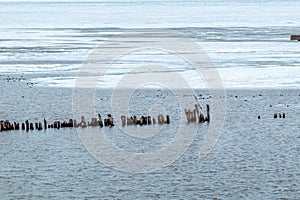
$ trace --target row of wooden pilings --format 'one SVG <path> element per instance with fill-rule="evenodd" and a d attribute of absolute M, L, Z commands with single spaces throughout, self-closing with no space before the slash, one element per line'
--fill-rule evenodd
<path fill-rule="evenodd" d="M 196 104 L 195 106 L 196 108 L 192 110 L 185 109 L 185 112 L 187 120 L 188 123 L 195 122 L 197 122 L 198 120 L 199 123 L 210 122 L 210 108 L 208 104 L 206 106 L 206 112 L 207 114 L 205 118 L 204 115 L 200 112 L 200 108 L 202 108 L 197 106 L 200 106 Z"/>
<path fill-rule="evenodd" d="M 136 116 L 128 117 L 127 117 L 124 115 L 121 116 L 122 125 L 124 128 L 127 124 L 127 126 L 136 125 L 141 125 L 139 126 L 148 125 L 156 124 L 156 119 L 153 117 L 152 119 L 151 116 L 142 116 L 138 119 Z M 166 124 L 170 124 L 170 119 L 169 115 L 166 115 L 166 117 L 163 116 L 165 115 L 159 114 L 157 118 L 157 122 L 159 125 Z"/>
<path fill-rule="evenodd" d="M 210 107 L 207 103 L 206 108 L 206 116 L 205 118 L 202 112 L 202 107 L 201 107 L 198 99 L 194 94 L 193 98 L 194 97 L 196 103 L 195 104 L 195 108 L 193 109 L 184 109 L 186 117 L 188 123 L 194 122 L 194 123 L 198 121 L 199 123 L 210 122 Z"/>
<path fill-rule="evenodd" d="M 273 119 L 280 118 L 284 118 L 282 119 L 286 118 L 286 114 L 284 113 L 274 113 L 273 117 L 275 118 Z M 261 119 L 261 117 L 262 116 L 258 115 L 258 119 Z"/>
<path fill-rule="evenodd" d="M 73 119 L 69 119 L 69 121 L 55 121 L 51 124 L 48 124 L 47 120 L 44 118 L 43 122 L 39 122 L 33 123 L 28 120 L 21 124 L 16 122 L 11 122 L 7 120 L 5 121 L 0 121 L 0 132 L 4 131 L 15 130 L 20 130 L 20 129 L 28 131 L 31 130 L 40 130 L 53 129 L 57 129 L 71 127 L 76 127 L 74 128 L 80 127 L 85 128 L 89 126 L 94 126 L 104 127 L 102 126 L 112 127 L 115 125 L 114 120 L 111 114 L 108 114 L 106 119 L 102 120 L 101 116 L 102 115 L 98 114 L 98 118 L 92 118 L 91 121 L 87 121 L 83 115 L 81 119 L 80 123 Z M 156 124 L 156 118 L 150 116 L 144 117 L 146 116 L 142 116 L 138 119 L 136 116 L 128 117 L 126 119 L 125 115 L 121 115 L 122 126 L 139 125 L 141 126 L 146 125 Z M 166 124 L 170 124 L 170 119 L 169 115 L 163 116 L 165 115 L 159 114 L 157 118 L 157 122 L 159 125 Z"/>
<path fill-rule="evenodd" d="M 274 113 L 274 118 L 285 118 L 286 117 L 285 113 L 280 114 L 282 113 Z"/>

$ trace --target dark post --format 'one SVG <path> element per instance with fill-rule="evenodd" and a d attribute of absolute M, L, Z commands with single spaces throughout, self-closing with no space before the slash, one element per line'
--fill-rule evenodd
<path fill-rule="evenodd" d="M 34 130 L 34 126 L 33 123 L 30 123 L 30 130 Z"/>
<path fill-rule="evenodd" d="M 166 124 L 170 124 L 170 118 L 168 114 L 166 117 Z"/>
<path fill-rule="evenodd" d="M 47 122 L 45 118 L 44 119 L 44 128 L 47 129 Z"/>
<path fill-rule="evenodd" d="M 210 122 L 210 108 L 208 104 L 206 106 L 207 114 L 206 121 L 209 122 Z"/>
<path fill-rule="evenodd" d="M 39 131 L 43 129 L 42 124 L 40 121 L 39 124 L 38 129 Z"/>
<path fill-rule="evenodd" d="M 26 131 L 29 131 L 29 121 L 27 120 L 25 121 L 26 127 Z"/>
<path fill-rule="evenodd" d="M 148 115 L 147 120 L 148 125 L 151 125 L 152 124 L 151 117 L 150 115 L 149 117 Z"/>

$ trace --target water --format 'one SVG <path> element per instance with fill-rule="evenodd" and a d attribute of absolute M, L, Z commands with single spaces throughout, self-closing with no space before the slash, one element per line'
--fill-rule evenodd
<path fill-rule="evenodd" d="M 225 87 L 229 88 L 260 87 L 269 87 L 299 88 L 299 43 L 291 42 L 289 38 L 291 34 L 297 34 L 299 25 L 298 1 L 249 1 L 245 2 L 235 1 L 143 1 L 117 1 L 119 2 L 103 1 L 95 1 L 85 2 L 71 1 L 47 2 L 41 1 L 36 3 L 28 2 L 10 2 L 2 1 L 0 8 L 1 37 L 0 50 L 1 59 L 0 64 L 0 71 L 4 73 L 52 73 L 44 78 L 35 80 L 38 84 L 47 85 L 72 86 L 77 72 L 80 68 L 82 63 L 92 51 L 96 47 L 113 36 L 128 30 L 139 28 L 171 28 L 191 38 L 196 42 L 207 52 L 222 78 Z M 172 66 L 173 64 L 170 59 L 166 59 L 165 64 Z M 183 71 L 190 70 L 186 65 L 182 65 Z M 37 78 L 44 77 L 39 74 Z"/>
<path fill-rule="evenodd" d="M 236 0 L 224 1 L 131 1 L 123 0 L 115 2 L 107 1 L 46 1 L 33 2 L 24 0 L 15 2 L 0 1 L 0 120 L 5 119 L 22 122 L 28 119 L 33 122 L 40 121 L 45 117 L 50 121 L 59 120 L 67 120 L 73 116 L 73 88 L 77 74 L 83 63 L 94 49 L 116 35 L 128 31 L 146 29 L 168 28 L 177 31 L 200 45 L 208 54 L 219 73 L 226 89 L 226 116 L 223 130 L 218 141 L 210 153 L 202 160 L 198 157 L 210 127 L 207 123 L 199 126 L 196 137 L 186 152 L 168 166 L 150 173 L 129 173 L 116 170 L 98 161 L 84 146 L 80 139 L 76 129 L 69 129 L 25 132 L 21 131 L 0 132 L 0 199 L 59 199 L 63 198 L 124 199 L 298 199 L 300 183 L 299 149 L 300 81 L 299 43 L 290 41 L 290 34 L 299 34 L 300 16 L 298 10 L 300 1 L 280 1 L 248 0 L 244 2 Z M 131 98 L 128 102 L 129 112 L 137 115 L 156 114 L 157 109 L 169 114 L 171 118 L 171 125 L 147 127 L 105 128 L 104 129 L 88 127 L 84 132 L 99 135 L 101 130 L 115 145 L 132 152 L 147 153 L 170 145 L 178 129 L 184 106 L 178 102 L 178 97 L 170 90 L 156 86 L 145 89 L 143 85 L 132 93 Z M 157 51 L 139 51 L 119 59 L 94 90 L 96 102 L 95 110 L 104 116 L 112 111 L 110 98 L 112 90 L 107 89 L 117 82 L 129 70 L 140 64 L 149 64 L 154 67 L 159 64 L 173 67 L 172 71 L 158 72 L 167 77 L 174 71 L 184 76 L 193 87 L 200 87 L 206 86 L 192 73 L 191 66 L 174 57 Z M 212 96 L 206 88 L 195 91 L 203 106 L 215 99 L 225 99 L 221 96 Z M 152 131 L 153 136 L 145 139 L 136 138 L 124 133 L 145 134 Z M 84 113 L 89 106 L 82 101 L 82 109 L 74 113 L 84 115 L 88 118 L 95 117 Z M 272 119 L 275 112 L 286 113 L 286 119 Z M 188 135 L 193 128 L 193 124 L 182 124 Z M 121 112 L 114 115 L 116 123 L 120 125 Z M 124 105 L 117 104 L 122 110 L 126 113 Z M 12 77 L 22 79 L 21 81 L 9 79 Z M 190 96 L 182 95 L 187 102 Z M 216 119 L 216 115 L 212 114 L 212 120 Z"/>
<path fill-rule="evenodd" d="M 194 141 L 187 151 L 177 160 L 167 167 L 151 173 L 130 173 L 117 171 L 96 160 L 84 147 L 75 129 L 68 129 L 26 132 L 22 131 L 0 132 L 1 169 L 0 173 L 1 197 L 5 199 L 51 198 L 55 199 L 70 198 L 130 199 L 134 198 L 141 199 L 179 199 L 183 198 L 194 199 L 238 199 L 242 198 L 253 199 L 278 199 L 282 198 L 295 199 L 299 197 L 299 177 L 300 173 L 299 158 L 299 134 L 298 117 L 300 113 L 299 106 L 299 90 L 270 90 L 228 90 L 226 96 L 227 100 L 226 119 L 220 139 L 207 157 L 200 159 L 198 155 L 207 133 L 208 124 L 200 125 Z M 49 121 L 60 120 L 67 120 L 71 114 L 72 89 L 66 88 L 43 87 L 35 86 L 29 89 L 25 82 L 5 83 L 5 91 L 2 95 L 1 114 L 5 119 L 40 121 L 45 115 Z M 163 94 L 155 98 L 155 102 L 164 101 L 170 102 L 171 106 L 166 108 L 171 117 L 172 121 L 170 125 L 166 126 L 153 137 L 145 140 L 129 136 L 123 133 L 130 131 L 137 133 L 146 131 L 150 127 L 102 128 L 104 132 L 113 143 L 121 148 L 134 152 L 146 152 L 161 148 L 169 143 L 174 136 L 181 110 L 172 105 L 177 105 L 175 99 L 161 90 L 142 90 L 134 94 L 131 108 L 137 108 L 135 114 L 143 113 L 150 108 L 139 99 L 151 101 L 156 94 Z M 98 90 L 96 94 L 97 104 L 97 112 L 108 113 L 109 91 Z M 273 119 L 273 112 L 286 112 L 286 119 Z M 88 127 L 86 133 L 100 134 L 100 128 Z M 195 93 L 206 98 L 208 92 L 199 90 Z M 193 125 L 184 124 L 186 130 L 191 130 Z M 120 119 L 115 115 L 116 123 L 120 126 Z M 8 95 L 14 95 L 14 103 Z M 211 100 L 201 100 L 202 104 Z M 16 94 L 9 92 L 13 88 Z M 32 100 L 38 94 L 40 98 Z M 257 120 L 257 115 L 261 115 L 261 119 Z"/>

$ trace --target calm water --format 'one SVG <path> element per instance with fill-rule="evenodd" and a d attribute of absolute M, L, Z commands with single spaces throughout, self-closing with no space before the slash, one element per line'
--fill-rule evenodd
<path fill-rule="evenodd" d="M 272 87 L 299 88 L 299 43 L 291 42 L 289 38 L 291 34 L 299 34 L 300 16 L 298 10 L 300 1 L 261 1 L 251 0 L 244 2 L 234 0 L 229 1 L 133 1 L 122 0 L 117 2 L 105 1 L 78 2 L 58 2 L 22 3 L 18 2 L 12 3 L 0 1 L 0 59 L 0 72 L 13 73 L 44 73 L 38 75 L 39 79 L 35 80 L 38 84 L 57 86 L 73 85 L 76 74 L 82 63 L 92 51 L 96 47 L 113 36 L 128 30 L 139 28 L 171 28 L 189 37 L 199 44 L 208 54 L 219 71 L 226 87 Z M 161 64 L 174 66 L 173 59 L 160 59 Z M 123 64 L 131 65 L 137 63 L 135 59 L 122 60 Z M 150 59 L 142 58 L 145 64 L 149 64 L 159 56 L 155 55 Z M 189 71 L 189 66 L 180 64 L 183 73 Z"/>
<path fill-rule="evenodd" d="M 300 172 L 299 159 L 299 122 L 298 117 L 300 113 L 299 104 L 299 90 L 233 90 L 226 93 L 227 100 L 226 119 L 224 123 L 224 129 L 218 142 L 211 152 L 207 157 L 200 159 L 198 155 L 203 143 L 208 128 L 207 124 L 201 125 L 191 146 L 180 158 L 170 165 L 155 172 L 138 174 L 117 171 L 97 161 L 84 147 L 75 129 L 69 129 L 26 132 L 21 131 L 0 133 L 1 154 L 0 187 L 1 198 L 5 199 L 52 198 L 56 199 L 67 198 L 134 199 L 185 199 L 238 199 L 242 198 L 253 199 L 278 199 L 282 198 L 295 199 L 299 197 Z M 0 111 L 2 118 L 21 121 L 27 119 L 39 122 L 45 115 L 49 121 L 58 120 L 67 120 L 72 114 L 72 89 L 64 88 L 48 88 L 36 86 L 29 88 L 25 82 L 8 83 L 3 81 L 5 87 Z M 158 135 L 144 140 L 124 135 L 124 130 L 139 133 L 146 131 L 148 127 L 104 128 L 104 132 L 113 143 L 121 148 L 136 152 L 146 152 L 161 148 L 169 143 L 176 133 L 177 125 L 180 121 L 180 109 L 176 108 L 176 99 L 165 91 L 157 90 L 142 90 L 136 92 L 132 97 L 133 102 L 130 106 L 135 114 L 144 114 L 149 107 L 143 100 L 151 102 L 155 96 L 155 102 L 168 102 L 170 106 L 166 106 L 166 112 L 170 114 L 172 123 L 160 130 Z M 96 94 L 97 106 L 96 111 L 103 114 L 109 113 L 109 91 L 98 90 Z M 286 119 L 273 119 L 273 112 L 286 112 Z M 201 103 L 210 102 L 206 99 L 208 91 L 198 91 L 196 95 L 206 97 Z M 99 128 L 87 128 L 87 132 L 100 134 Z M 189 132 L 193 125 L 186 125 L 185 130 Z M 116 122 L 120 125 L 120 118 L 115 116 Z M 261 120 L 257 119 L 257 115 L 261 115 Z"/>
<path fill-rule="evenodd" d="M 290 34 L 299 33 L 300 17 L 298 10 L 300 1 L 262 1 L 250 0 L 243 2 L 234 0 L 228 1 L 132 1 L 122 0 L 117 2 L 105 1 L 73 2 L 16 2 L 0 1 L 0 120 L 23 121 L 28 119 L 33 122 L 40 121 L 45 117 L 50 121 L 59 120 L 68 120 L 74 113 L 72 104 L 73 86 L 79 69 L 84 61 L 94 48 L 120 33 L 138 28 L 171 28 L 193 39 L 206 51 L 220 74 L 226 90 L 226 116 L 222 133 L 218 141 L 207 157 L 200 159 L 198 156 L 210 126 L 206 124 L 200 125 L 196 136 L 189 148 L 174 162 L 166 167 L 150 173 L 130 173 L 118 171 L 106 166 L 93 157 L 83 145 L 76 130 L 71 129 L 24 132 L 18 131 L 0 133 L 0 199 L 60 199 L 64 198 L 95 199 L 299 199 L 300 177 L 299 154 L 300 76 L 299 43 L 289 41 Z M 169 145 L 176 133 L 183 108 L 170 90 L 137 88 L 128 102 L 129 112 L 138 115 L 156 114 L 154 108 L 169 114 L 171 118 L 171 125 L 153 127 L 159 129 L 159 133 L 150 138 L 143 139 L 130 136 L 125 132 L 142 133 L 149 132 L 150 127 L 103 128 L 105 135 L 116 145 L 129 151 L 142 153 L 154 151 Z M 125 74 L 121 69 L 143 64 L 161 64 L 174 67 L 180 74 L 190 74 L 190 66 L 160 52 L 148 52 L 142 51 L 129 57 L 118 60 L 119 69 L 109 72 L 107 78 L 99 84 L 106 88 L 117 81 L 119 76 Z M 99 87 L 94 91 L 96 101 L 95 112 L 104 115 L 113 111 L 110 102 L 111 91 Z M 225 98 L 218 96 L 210 96 L 209 91 L 203 89 L 195 91 L 203 106 L 215 99 Z M 89 118 L 94 117 L 86 114 L 84 109 L 89 106 L 83 102 L 81 110 L 74 111 Z M 272 119 L 275 112 L 286 113 L 286 119 Z M 86 128 L 87 133 L 100 134 L 100 128 Z M 25 80 L 7 82 L 7 77 L 21 77 Z M 194 125 L 183 124 L 187 134 L 193 129 Z M 191 75 L 189 82 L 196 85 L 199 81 Z M 120 126 L 119 116 L 124 113 L 118 113 L 114 117 Z M 190 97 L 182 95 L 184 100 Z M 212 121 L 217 117 L 212 114 Z"/>

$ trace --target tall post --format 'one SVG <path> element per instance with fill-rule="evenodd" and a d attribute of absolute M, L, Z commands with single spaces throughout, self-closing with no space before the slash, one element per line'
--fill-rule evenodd
<path fill-rule="evenodd" d="M 210 108 L 208 104 L 207 103 L 206 108 L 207 114 L 206 121 L 209 122 L 210 122 Z"/>

